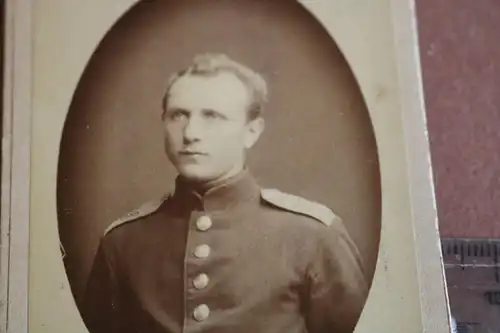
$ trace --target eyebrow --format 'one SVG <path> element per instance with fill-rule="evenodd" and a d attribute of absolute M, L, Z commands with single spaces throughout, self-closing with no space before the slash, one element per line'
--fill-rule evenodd
<path fill-rule="evenodd" d="M 165 111 L 165 115 L 171 115 L 171 114 L 179 112 L 185 115 L 189 114 L 190 112 L 187 110 L 182 108 L 178 108 L 176 107 L 174 108 L 167 108 Z"/>

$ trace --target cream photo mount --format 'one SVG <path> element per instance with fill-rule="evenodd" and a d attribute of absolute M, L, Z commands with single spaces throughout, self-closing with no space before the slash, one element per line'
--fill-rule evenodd
<path fill-rule="evenodd" d="M 0 284 L 0 333 L 87 332 L 73 301 L 61 258 L 57 229 L 56 198 L 57 159 L 62 127 L 74 90 L 88 61 L 100 40 L 119 18 L 138 1 L 134 0 L 117 0 L 103 1 L 52 0 L 40 2 L 25 0 L 6 0 L 5 45 L 1 230 Z M 355 76 L 368 107 L 375 134 L 379 155 L 382 186 L 382 225 L 379 256 L 370 295 L 355 332 L 424 332 L 441 333 L 450 332 L 449 307 L 441 255 L 420 70 L 415 8 L 412 0 L 360 1 L 342 0 L 299 1 L 325 27 L 346 58 Z M 62 54 L 64 62 L 55 60 Z"/>

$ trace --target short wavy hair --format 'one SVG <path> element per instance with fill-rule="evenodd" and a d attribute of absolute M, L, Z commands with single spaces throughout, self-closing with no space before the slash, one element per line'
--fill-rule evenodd
<path fill-rule="evenodd" d="M 251 97 L 251 102 L 248 109 L 248 118 L 252 120 L 261 116 L 268 99 L 268 90 L 267 83 L 261 75 L 250 68 L 238 62 L 233 60 L 227 55 L 220 53 L 206 53 L 195 56 L 190 66 L 179 71 L 170 77 L 162 103 L 163 109 L 163 113 L 165 113 L 171 88 L 180 78 L 191 75 L 211 76 L 216 75 L 221 72 L 228 72 L 234 74 L 247 88 Z"/>

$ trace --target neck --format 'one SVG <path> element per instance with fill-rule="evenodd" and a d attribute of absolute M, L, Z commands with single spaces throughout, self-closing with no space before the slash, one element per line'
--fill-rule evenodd
<path fill-rule="evenodd" d="M 213 189 L 220 187 L 220 186 L 229 182 L 233 179 L 238 179 L 242 176 L 247 172 L 246 168 L 240 168 L 225 174 L 215 179 L 203 181 L 195 180 L 184 179 L 184 182 L 196 192 L 203 195 Z"/>
<path fill-rule="evenodd" d="M 208 182 L 199 182 L 180 177 L 177 178 L 173 195 L 173 200 L 179 206 L 181 210 L 186 209 L 189 211 L 195 208 L 210 211 L 227 209 L 235 205 L 243 203 L 258 197 L 260 192 L 260 188 L 255 179 L 251 176 L 249 171 L 245 168 L 236 174 L 231 176 L 221 177 L 216 180 Z"/>

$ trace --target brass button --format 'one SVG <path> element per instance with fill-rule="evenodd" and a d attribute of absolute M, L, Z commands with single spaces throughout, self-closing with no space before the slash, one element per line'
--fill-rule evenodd
<path fill-rule="evenodd" d="M 212 221 L 211 221 L 210 217 L 206 216 L 201 216 L 197 221 L 196 223 L 197 229 L 201 231 L 205 231 L 209 229 L 212 225 Z"/>
<path fill-rule="evenodd" d="M 208 284 L 209 283 L 209 279 L 208 275 L 203 273 L 203 274 L 198 275 L 193 281 L 193 284 L 196 289 L 201 289 L 205 288 Z"/>
<path fill-rule="evenodd" d="M 209 317 L 210 311 L 210 310 L 208 306 L 204 304 L 201 304 L 194 309 L 193 316 L 196 319 L 194 320 L 201 321 L 205 320 Z"/>
<path fill-rule="evenodd" d="M 200 245 L 195 248 L 194 254 L 197 258 L 204 259 L 208 257 L 210 255 L 211 249 L 208 245 L 204 244 Z"/>

